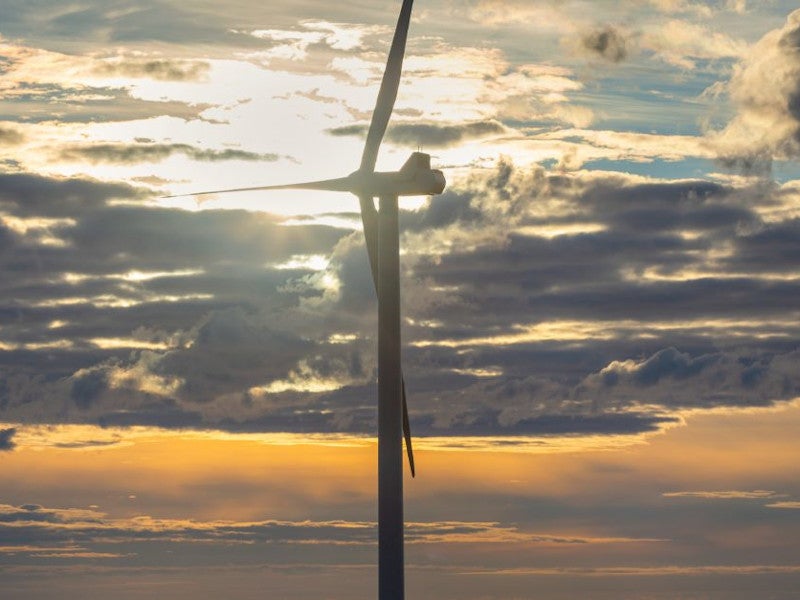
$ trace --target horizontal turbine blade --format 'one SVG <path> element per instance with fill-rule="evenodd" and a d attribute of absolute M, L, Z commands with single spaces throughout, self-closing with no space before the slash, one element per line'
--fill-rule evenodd
<path fill-rule="evenodd" d="M 353 181 L 348 177 L 340 178 L 308 182 L 278 185 L 247 187 L 196 192 L 166 196 L 163 198 L 170 198 L 216 194 L 252 191 L 277 190 L 295 189 L 308 190 L 337 191 L 346 192 L 351 191 Z"/>

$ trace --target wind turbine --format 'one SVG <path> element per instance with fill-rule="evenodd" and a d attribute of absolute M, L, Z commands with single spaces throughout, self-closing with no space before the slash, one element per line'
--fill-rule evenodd
<path fill-rule="evenodd" d="M 401 366 L 398 197 L 410 195 L 431 195 L 443 193 L 446 183 L 443 173 L 430 167 L 430 155 L 414 151 L 398 172 L 375 172 L 377 157 L 396 99 L 400 80 L 413 0 L 404 0 L 402 5 L 363 152 L 359 168 L 348 176 L 341 178 L 284 185 L 261 186 L 202 192 L 203 194 L 248 191 L 287 189 L 301 189 L 351 192 L 359 198 L 365 240 L 379 304 L 378 345 L 378 474 L 379 600 L 402 600 L 404 596 L 402 443 L 404 436 L 411 474 L 415 473 L 404 381 Z M 375 209 L 374 200 L 379 197 L 379 211 Z"/>

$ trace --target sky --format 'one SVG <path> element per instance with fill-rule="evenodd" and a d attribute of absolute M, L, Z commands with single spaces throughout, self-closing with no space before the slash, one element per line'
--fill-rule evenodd
<path fill-rule="evenodd" d="M 790 1 L 694 0 L 418 0 L 414 9 L 400 91 L 377 170 L 396 170 L 419 148 L 449 180 L 443 195 L 401 199 L 402 357 L 418 475 L 405 481 L 407 596 L 422 599 L 789 600 L 800 586 L 800 368 L 800 10 Z M 341 177 L 357 168 L 400 2 L 141 0 L 0 0 L 0 596 L 27 599 L 369 598 L 377 593 L 376 491 L 377 306 L 354 196 L 294 190 L 171 197 L 203 191 Z"/>

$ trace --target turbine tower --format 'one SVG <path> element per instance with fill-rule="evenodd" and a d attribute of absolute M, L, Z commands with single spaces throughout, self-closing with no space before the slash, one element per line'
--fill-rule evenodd
<path fill-rule="evenodd" d="M 404 381 L 401 368 L 398 201 L 399 196 L 441 194 L 446 184 L 443 172 L 431 168 L 429 154 L 414 152 L 398 172 L 375 172 L 378 151 L 386 131 L 398 92 L 413 0 L 404 0 L 401 9 L 358 170 L 342 178 L 283 185 L 260 186 L 203 192 L 189 195 L 246 191 L 289 189 L 303 189 L 351 192 L 359 198 L 365 241 L 378 300 L 378 493 L 379 583 L 379 600 L 404 600 L 402 441 L 404 437 L 412 477 L 415 473 Z M 374 200 L 379 198 L 379 211 L 375 207 Z"/>

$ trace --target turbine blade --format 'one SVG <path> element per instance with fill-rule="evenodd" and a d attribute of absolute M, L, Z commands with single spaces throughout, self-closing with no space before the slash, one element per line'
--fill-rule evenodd
<path fill-rule="evenodd" d="M 402 405 L 403 419 L 403 431 L 410 470 L 412 477 L 415 477 L 415 466 L 413 453 L 412 442 L 408 413 L 404 379 L 401 374 Z"/>
<path fill-rule="evenodd" d="M 350 177 L 307 182 L 277 185 L 248 187 L 217 190 L 196 192 L 166 196 L 163 198 L 171 198 L 193 196 L 250 191 L 297 189 L 350 192 L 352 187 L 352 181 Z"/>
<path fill-rule="evenodd" d="M 359 197 L 361 216 L 367 251 L 375 289 L 377 295 L 378 289 L 378 279 L 379 275 L 378 260 L 378 215 L 372 196 L 362 196 Z"/>
<path fill-rule="evenodd" d="M 370 172 L 374 171 L 380 144 L 385 134 L 397 95 L 400 80 L 413 0 L 403 0 L 403 4 L 401 9 L 375 107 L 362 156 L 360 170 Z"/>
<path fill-rule="evenodd" d="M 372 196 L 359 196 L 362 221 L 369 261 L 376 292 L 378 292 L 378 231 L 377 224 L 378 216 Z M 413 478 L 415 475 L 415 469 L 408 413 L 404 377 L 401 372 L 402 407 L 403 413 L 403 430 L 410 469 Z"/>

